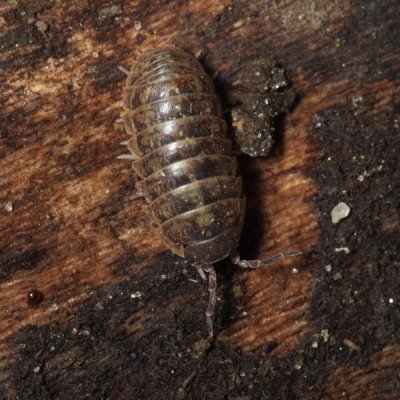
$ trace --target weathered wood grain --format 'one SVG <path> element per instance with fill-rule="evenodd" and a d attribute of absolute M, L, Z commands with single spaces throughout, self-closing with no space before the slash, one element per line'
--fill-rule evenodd
<path fill-rule="evenodd" d="M 399 309 L 400 196 L 399 189 L 400 22 L 398 1 L 356 1 L 115 1 L 1 1 L 0 5 L 0 398 L 21 399 L 178 399 L 398 399 Z M 174 44 L 196 54 L 215 81 L 234 137 L 243 126 L 275 126 L 276 145 L 268 158 L 240 157 L 240 170 L 244 179 L 249 208 L 240 251 L 248 258 L 265 258 L 279 251 L 302 249 L 305 255 L 257 271 L 238 271 L 225 261 L 217 267 L 219 285 L 214 344 L 204 353 L 206 330 L 203 313 L 207 302 L 207 289 L 192 266 L 169 253 L 149 229 L 142 199 L 132 199 L 136 178 L 128 163 L 117 159 L 126 136 L 119 121 L 124 77 L 116 66 L 128 67 L 140 52 L 165 44 Z M 253 101 L 269 99 L 254 66 L 271 66 L 273 61 L 285 68 L 297 98 L 287 113 L 272 120 L 266 104 L 240 122 L 231 120 L 237 111 L 250 109 Z M 329 212 L 341 200 L 350 205 L 350 216 L 334 226 Z M 43 301 L 31 305 L 26 297 L 34 289 L 43 294 Z"/>

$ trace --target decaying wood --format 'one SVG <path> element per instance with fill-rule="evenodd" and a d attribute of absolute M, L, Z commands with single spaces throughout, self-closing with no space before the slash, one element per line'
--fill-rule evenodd
<path fill-rule="evenodd" d="M 400 251 L 399 136 L 400 74 L 399 40 L 400 8 L 397 1 L 204 1 L 198 2 L 114 1 L 10 1 L 0 3 L 0 398 L 39 399 L 176 399 L 398 399 L 400 390 L 399 375 L 400 282 L 398 255 Z M 124 77 L 117 66 L 128 68 L 140 52 L 165 44 L 175 44 L 197 55 L 215 81 L 234 137 L 242 127 L 269 126 L 275 128 L 275 145 L 269 158 L 239 158 L 249 207 L 240 252 L 248 258 L 265 258 L 279 251 L 302 249 L 305 255 L 257 271 L 240 271 L 223 261 L 217 268 L 219 284 L 214 343 L 207 350 L 204 312 L 207 302 L 207 288 L 191 265 L 169 253 L 149 229 L 142 199 L 132 199 L 136 179 L 128 162 L 117 159 L 126 136 L 119 121 Z M 251 102 L 269 100 L 254 66 L 278 66 L 284 67 L 297 99 L 282 96 L 280 105 L 288 111 L 274 118 L 260 106 L 251 114 Z M 334 225 L 329 212 L 341 200 L 350 206 L 350 216 Z"/>

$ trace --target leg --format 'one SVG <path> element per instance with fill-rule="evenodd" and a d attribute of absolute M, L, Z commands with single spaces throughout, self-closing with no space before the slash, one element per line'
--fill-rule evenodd
<path fill-rule="evenodd" d="M 200 265 L 195 265 L 196 268 L 198 272 L 203 280 L 206 280 L 206 276 L 203 270 L 203 267 Z"/>
<path fill-rule="evenodd" d="M 142 198 L 143 196 L 143 195 L 137 192 L 138 193 L 134 193 L 131 197 L 130 195 L 129 200 L 135 200 L 139 198 Z"/>
<path fill-rule="evenodd" d="M 124 154 L 117 156 L 117 159 L 123 159 L 130 160 L 134 161 L 132 160 L 137 160 L 138 157 L 132 154 Z"/>
<path fill-rule="evenodd" d="M 209 340 L 213 339 L 213 323 L 212 318 L 214 314 L 214 311 L 216 303 L 216 293 L 217 283 L 216 274 L 213 266 L 203 266 L 202 269 L 205 272 L 209 274 L 209 302 L 206 311 L 206 321 L 209 334 Z"/>
<path fill-rule="evenodd" d="M 256 268 L 273 264 L 286 258 L 297 256 L 303 253 L 299 251 L 293 251 L 291 252 L 279 253 L 265 260 L 241 260 L 237 252 L 230 253 L 230 259 L 232 263 L 242 268 Z"/>
<path fill-rule="evenodd" d="M 128 76 L 129 75 L 129 71 L 123 67 L 121 66 L 117 66 L 118 69 L 122 72 Z"/>

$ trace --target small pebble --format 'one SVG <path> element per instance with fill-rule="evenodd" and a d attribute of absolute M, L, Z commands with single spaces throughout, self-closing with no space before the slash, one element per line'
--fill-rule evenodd
<path fill-rule="evenodd" d="M 9 213 L 13 211 L 13 203 L 10 201 L 6 201 L 4 205 L 4 207 L 5 211 L 9 212 Z"/>
<path fill-rule="evenodd" d="M 321 335 L 325 343 L 328 342 L 329 338 L 329 333 L 328 329 L 325 329 L 321 330 Z"/>
<path fill-rule="evenodd" d="M 324 267 L 324 268 L 326 271 L 327 272 L 331 272 L 332 271 L 332 267 L 331 264 L 329 264 Z"/>
<path fill-rule="evenodd" d="M 348 216 L 350 212 L 350 209 L 347 204 L 343 202 L 339 202 L 332 210 L 331 213 L 332 223 L 336 224 L 337 223 Z"/>

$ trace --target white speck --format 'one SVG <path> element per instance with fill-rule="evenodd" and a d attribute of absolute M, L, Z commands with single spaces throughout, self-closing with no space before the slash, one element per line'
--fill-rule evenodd
<path fill-rule="evenodd" d="M 350 212 L 350 209 L 347 204 L 343 202 L 339 202 L 332 210 L 331 213 L 332 223 L 336 224 L 337 223 L 348 216 Z"/>
<path fill-rule="evenodd" d="M 292 268 L 292 272 L 293 274 L 297 274 L 298 273 L 298 269 L 296 268 Z"/>
<path fill-rule="evenodd" d="M 351 253 L 350 252 L 350 249 L 347 247 L 339 247 L 334 249 L 336 250 L 334 251 L 339 252 L 343 252 L 347 254 Z"/>
<path fill-rule="evenodd" d="M 40 366 L 38 366 L 34 368 L 33 371 L 34 373 L 38 373 L 40 370 Z"/>
<path fill-rule="evenodd" d="M 58 311 L 59 307 L 58 304 L 54 303 L 51 307 L 51 311 Z"/>
<path fill-rule="evenodd" d="M 296 362 L 294 366 L 294 367 L 296 370 L 300 370 L 302 367 L 302 366 L 301 362 Z"/>
<path fill-rule="evenodd" d="M 319 128 L 322 126 L 321 122 L 317 122 L 319 123 L 316 123 L 316 127 Z"/>
<path fill-rule="evenodd" d="M 140 30 L 142 26 L 141 23 L 141 21 L 137 20 L 134 21 L 134 26 L 136 30 Z"/>
<path fill-rule="evenodd" d="M 162 280 L 165 280 L 167 278 L 166 274 L 162 274 L 161 277 Z"/>
<path fill-rule="evenodd" d="M 311 345 L 311 347 L 315 349 L 316 348 L 318 348 L 318 342 L 317 341 L 313 341 Z"/>
<path fill-rule="evenodd" d="M 358 176 L 357 180 L 360 182 L 364 181 L 364 175 L 362 174 Z"/>
<path fill-rule="evenodd" d="M 9 213 L 13 211 L 13 203 L 10 201 L 6 201 L 4 205 L 4 207 L 5 211 L 9 212 Z"/>
<path fill-rule="evenodd" d="M 92 57 L 94 58 L 98 58 L 99 54 L 97 51 L 93 51 L 92 53 Z"/>
<path fill-rule="evenodd" d="M 324 342 L 328 342 L 329 338 L 329 333 L 328 329 L 324 329 L 322 330 L 321 331 L 321 335 L 324 341 Z"/>
<path fill-rule="evenodd" d="M 110 192 L 110 189 L 106 189 L 105 192 L 107 194 L 111 193 Z"/>
<path fill-rule="evenodd" d="M 72 334 L 75 335 L 78 333 L 78 330 L 75 326 L 72 330 Z"/>
<path fill-rule="evenodd" d="M 134 299 L 135 298 L 140 298 L 142 295 L 143 294 L 139 291 L 134 292 L 136 293 L 131 294 L 131 295 L 130 297 Z"/>
<path fill-rule="evenodd" d="M 243 311 L 242 314 L 242 316 L 247 316 L 248 313 L 245 311 Z"/>
<path fill-rule="evenodd" d="M 330 264 L 327 265 L 323 268 L 327 271 L 325 272 L 331 272 L 332 270 L 332 265 Z"/>
<path fill-rule="evenodd" d="M 267 97 L 264 101 L 266 105 L 269 105 L 269 100 Z"/>
<path fill-rule="evenodd" d="M 240 371 L 240 375 L 241 377 L 245 377 L 246 375 L 244 371 L 242 371 L 241 373 Z"/>
<path fill-rule="evenodd" d="M 394 299 L 393 298 L 389 298 L 389 300 L 388 300 L 390 304 L 393 304 L 394 303 Z"/>
<path fill-rule="evenodd" d="M 172 374 L 176 373 L 175 372 L 175 370 L 171 369 L 170 372 Z"/>
<path fill-rule="evenodd" d="M 114 298 L 113 297 L 112 295 L 108 295 L 108 297 L 110 300 Z"/>
<path fill-rule="evenodd" d="M 55 347 L 53 346 L 51 346 L 50 349 L 51 351 L 55 351 Z"/>

